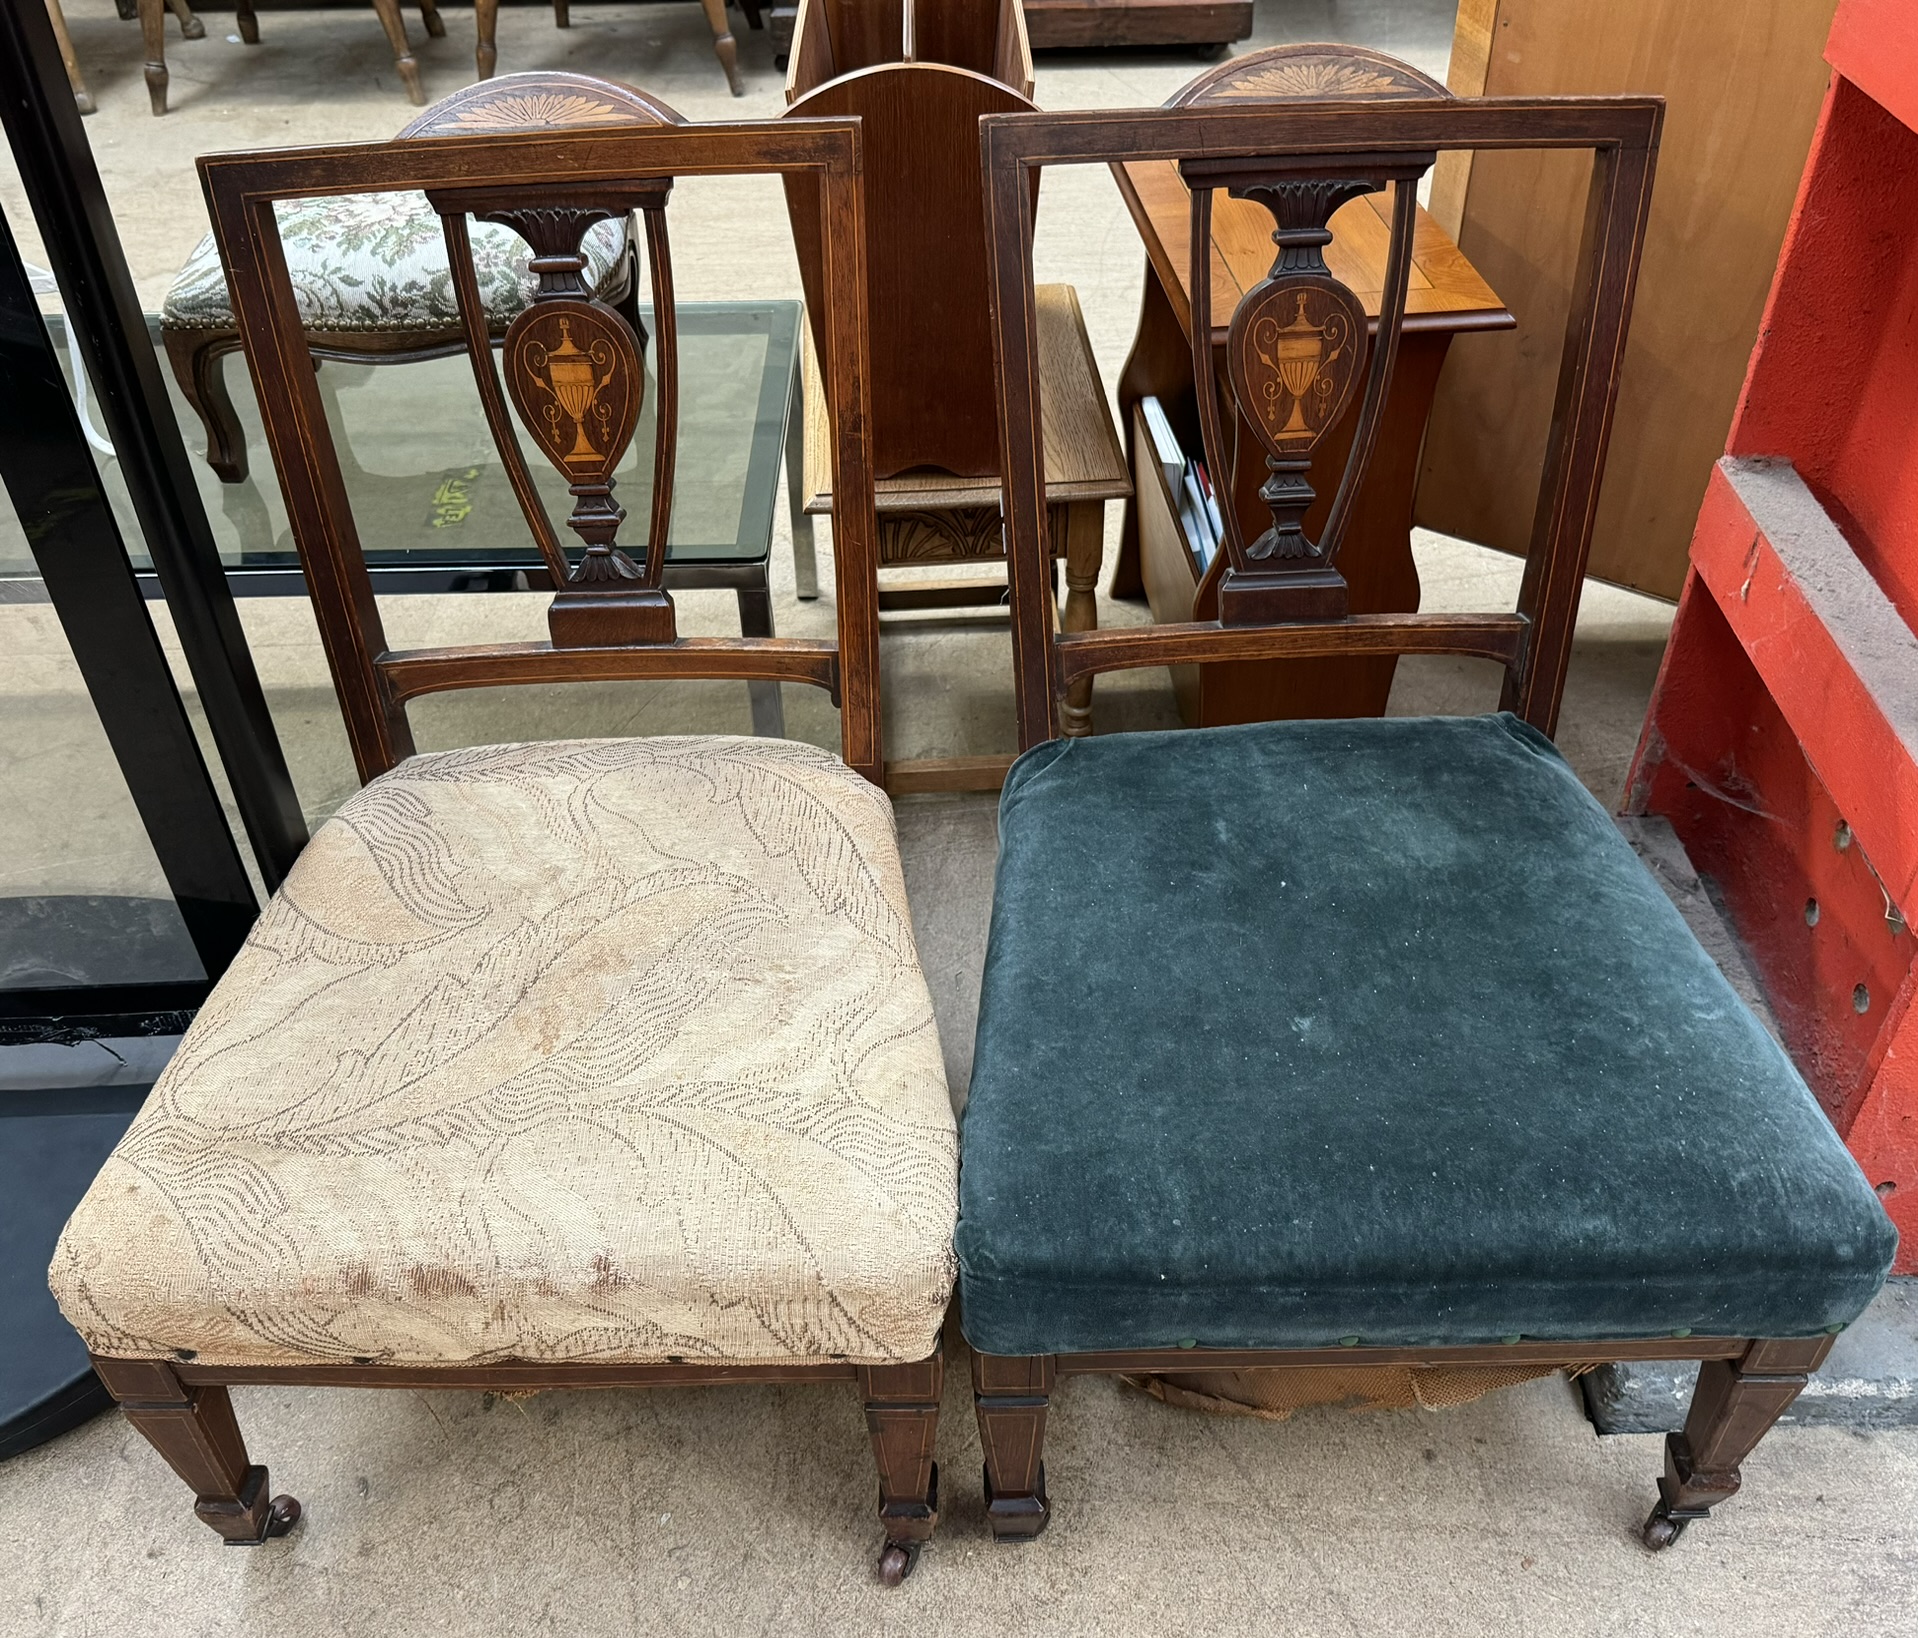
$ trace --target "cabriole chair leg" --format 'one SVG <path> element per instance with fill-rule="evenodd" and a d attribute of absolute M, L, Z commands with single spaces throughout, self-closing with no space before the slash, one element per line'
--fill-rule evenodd
<path fill-rule="evenodd" d="M 1830 1338 L 1755 1342 L 1741 1360 L 1711 1360 L 1703 1362 L 1683 1432 L 1667 1435 L 1665 1472 L 1659 1479 L 1660 1498 L 1642 1529 L 1645 1546 L 1658 1551 L 1674 1543 L 1689 1524 L 1708 1517 L 1713 1506 L 1734 1496 L 1741 1484 L 1740 1464 L 1793 1401 L 1830 1345 Z"/>
<path fill-rule="evenodd" d="M 985 1461 L 985 1493 L 988 1520 L 995 1541 L 1027 1541 L 1045 1530 L 1050 1514 L 1042 1456 L 1054 1365 L 1051 1357 L 1011 1357 L 986 1355 L 974 1352 L 972 1362 L 975 1408 Z"/>
<path fill-rule="evenodd" d="M 934 1453 L 944 1370 L 943 1356 L 935 1355 L 929 1359 L 904 1365 L 861 1367 L 860 1374 L 867 1423 L 880 1476 L 880 1518 L 886 1539 L 878 1564 L 879 1579 L 887 1586 L 898 1586 L 914 1568 L 921 1549 L 937 1524 L 938 1474 Z"/>
<path fill-rule="evenodd" d="M 241 342 L 236 331 L 223 331 L 163 329 L 163 342 L 179 389 L 200 421 L 207 438 L 206 461 L 225 484 L 240 484 L 249 472 L 244 432 L 226 386 L 223 361 L 227 354 L 240 350 Z"/>
<path fill-rule="evenodd" d="M 195 1515 L 232 1545 L 250 1546 L 287 1533 L 300 1519 L 301 1505 L 289 1495 L 269 1496 L 267 1469 L 250 1463 L 225 1387 L 184 1385 L 166 1362 L 94 1358 L 95 1369 L 129 1420 L 196 1494 Z"/>

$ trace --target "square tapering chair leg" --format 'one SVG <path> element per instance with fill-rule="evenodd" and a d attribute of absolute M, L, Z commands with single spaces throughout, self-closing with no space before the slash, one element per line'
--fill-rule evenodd
<path fill-rule="evenodd" d="M 287 1533 L 300 1518 L 300 1504 L 290 1496 L 269 1496 L 267 1468 L 251 1464 L 225 1386 L 186 1386 L 165 1362 L 94 1358 L 95 1369 L 130 1421 L 196 1494 L 195 1515 L 232 1545 L 252 1546 Z"/>
<path fill-rule="evenodd" d="M 1043 1532 L 1050 1518 L 1042 1456 L 1054 1364 L 1050 1357 L 1003 1357 L 974 1352 L 972 1361 L 975 1408 L 985 1461 L 985 1492 L 989 1525 L 996 1541 L 1028 1540 Z"/>
<path fill-rule="evenodd" d="M 1659 1480 L 1660 1499 L 1643 1527 L 1644 1544 L 1657 1551 L 1677 1540 L 1689 1523 L 1709 1517 L 1711 1507 L 1734 1496 L 1741 1484 L 1740 1464 L 1792 1403 L 1830 1347 L 1830 1338 L 1754 1342 L 1742 1359 L 1703 1361 L 1683 1431 L 1667 1435 L 1665 1469 Z"/>
<path fill-rule="evenodd" d="M 880 1477 L 880 1518 L 887 1539 L 879 1563 L 880 1580 L 895 1586 L 911 1573 L 921 1548 L 933 1533 L 938 1517 L 938 1468 L 934 1458 L 939 1410 L 944 1380 L 944 1356 L 936 1354 L 927 1360 L 901 1365 L 862 1367 L 860 1373 L 867 1424 Z"/>

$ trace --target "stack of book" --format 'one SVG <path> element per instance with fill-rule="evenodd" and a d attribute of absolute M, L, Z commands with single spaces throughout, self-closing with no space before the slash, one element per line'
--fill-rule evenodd
<path fill-rule="evenodd" d="M 1175 433 L 1157 396 L 1144 396 L 1139 402 L 1139 409 L 1184 532 L 1202 575 L 1211 564 L 1224 537 L 1220 506 L 1204 461 L 1188 454 Z"/>

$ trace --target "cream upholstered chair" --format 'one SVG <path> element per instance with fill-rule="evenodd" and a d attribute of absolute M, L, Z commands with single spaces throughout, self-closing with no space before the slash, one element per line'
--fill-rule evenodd
<path fill-rule="evenodd" d="M 127 1415 L 196 1492 L 198 1516 L 231 1542 L 282 1535 L 299 1514 L 247 1457 L 226 1391 L 240 1381 L 503 1389 L 843 1378 L 860 1383 L 880 1475 L 884 1579 L 900 1579 L 935 1522 L 940 1330 L 953 1278 L 957 1138 L 879 767 L 873 493 L 863 413 L 837 422 L 838 641 L 680 638 L 662 579 L 678 372 L 664 206 L 676 176 L 775 170 L 818 178 L 838 311 L 858 310 L 858 124 L 834 120 L 784 132 L 660 120 L 637 94 L 573 75 L 541 77 L 573 107 L 567 132 L 511 144 L 458 132 L 503 93 L 497 81 L 448 100 L 421 140 L 200 162 L 283 489 L 364 787 L 316 832 L 64 1232 L 50 1283 Z M 385 641 L 304 345 L 297 295 L 271 251 L 278 198 L 424 191 L 444 218 L 459 306 L 492 432 L 557 582 L 549 642 L 394 653 Z M 765 677 L 825 687 L 841 702 L 842 753 L 759 738 L 575 740 L 414 755 L 405 701 L 450 686 L 673 676 Z M 635 208 L 646 218 L 661 428 L 647 541 L 627 554 L 610 476 L 633 433 L 645 380 L 636 337 L 619 311 L 589 298 L 584 233 Z M 494 363 L 468 239 L 467 213 L 485 211 L 527 238 L 542 284 Z M 537 449 L 570 476 L 583 557 L 561 551 L 519 450 L 508 398 Z M 833 390 L 856 408 L 868 392 L 864 335 L 836 325 Z"/>

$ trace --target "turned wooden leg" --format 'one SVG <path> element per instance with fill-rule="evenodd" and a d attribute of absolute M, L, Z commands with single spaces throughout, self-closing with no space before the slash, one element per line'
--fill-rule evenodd
<path fill-rule="evenodd" d="M 145 54 L 144 76 L 149 93 L 152 114 L 163 116 L 167 111 L 169 77 L 164 55 L 164 28 L 166 12 L 163 0 L 139 0 L 139 11 Z"/>
<path fill-rule="evenodd" d="M 887 1539 L 878 1564 L 880 1581 L 896 1587 L 912 1571 L 920 1549 L 937 1526 L 938 1474 L 934 1454 L 944 1370 L 943 1356 L 937 1354 L 926 1360 L 903 1365 L 860 1367 L 860 1381 L 865 1400 L 865 1413 L 880 1478 L 880 1519 Z"/>
<path fill-rule="evenodd" d="M 1060 620 L 1062 632 L 1092 631 L 1097 628 L 1096 590 L 1103 559 L 1104 533 L 1104 502 L 1083 500 L 1053 510 L 1064 515 L 1064 547 L 1066 594 Z M 1064 737 L 1082 737 L 1092 734 L 1091 696 L 1094 679 L 1088 676 L 1073 683 L 1066 696 L 1060 717 Z"/>
<path fill-rule="evenodd" d="M 185 1386 L 165 1361 L 96 1359 L 93 1367 L 130 1421 L 196 1494 L 195 1515 L 233 1545 L 254 1545 L 287 1533 L 300 1518 L 300 1504 L 290 1496 L 269 1496 L 267 1469 L 250 1464 L 225 1386 Z"/>
<path fill-rule="evenodd" d="M 162 330 L 165 348 L 180 391 L 198 417 L 207 436 L 207 462 L 225 484 L 244 482 L 248 472 L 248 458 L 243 431 L 225 384 L 223 358 L 241 347 L 237 332 L 177 330 Z"/>
<path fill-rule="evenodd" d="M 1831 1346 L 1831 1337 L 1754 1342 L 1738 1361 L 1714 1360 L 1703 1362 L 1683 1432 L 1667 1435 L 1665 1471 L 1659 1481 L 1660 1499 L 1643 1528 L 1643 1540 L 1654 1551 L 1671 1545 L 1690 1523 L 1708 1517 L 1712 1507 L 1736 1494 L 1741 1484 L 1740 1464 L 1805 1386 L 1808 1374 L 1820 1364 Z"/>
<path fill-rule="evenodd" d="M 96 104 L 86 84 L 59 0 L 46 0 L 46 6 L 76 105 L 82 114 L 90 114 L 96 111 Z"/>
<path fill-rule="evenodd" d="M 445 38 L 446 28 L 438 9 L 437 0 L 418 0 L 422 21 L 430 38 Z"/>
<path fill-rule="evenodd" d="M 975 1407 L 985 1462 L 985 1491 L 988 1521 L 996 1541 L 1029 1539 L 1044 1530 L 1049 1519 L 1042 1450 L 1055 1364 L 1050 1356 L 1018 1357 L 986 1355 L 974 1351 L 972 1362 Z"/>
<path fill-rule="evenodd" d="M 714 36 L 715 52 L 726 75 L 732 93 L 735 97 L 744 95 L 744 88 L 737 64 L 737 47 L 729 28 L 725 0 L 702 0 L 702 6 Z"/>
<path fill-rule="evenodd" d="M 236 21 L 242 41 L 246 44 L 257 44 L 259 40 L 259 27 L 254 7 L 253 0 L 236 0 Z"/>
<path fill-rule="evenodd" d="M 168 9 L 172 11 L 179 23 L 182 37 L 189 40 L 196 40 L 204 37 L 205 31 L 203 22 L 193 13 L 187 0 L 167 0 Z"/>
<path fill-rule="evenodd" d="M 374 6 L 394 52 L 396 66 L 410 101 L 415 105 L 423 105 L 426 100 L 417 59 L 412 52 L 398 0 L 373 0 Z"/>
<path fill-rule="evenodd" d="M 485 79 L 492 77 L 495 71 L 497 59 L 496 39 L 498 0 L 475 0 L 476 34 L 476 62 L 478 78 Z"/>

